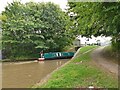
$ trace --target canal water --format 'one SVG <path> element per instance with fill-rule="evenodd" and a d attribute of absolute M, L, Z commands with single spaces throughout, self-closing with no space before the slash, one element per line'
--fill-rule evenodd
<path fill-rule="evenodd" d="M 12 62 L 7 63 L 9 62 L 2 63 L 2 88 L 28 88 L 37 83 L 42 79 L 52 72 L 52 71 L 56 69 L 68 61 L 68 59 L 64 59 L 60 60 L 54 60 L 42 61 L 38 62 L 36 61 L 22 62 L 10 63 Z"/>

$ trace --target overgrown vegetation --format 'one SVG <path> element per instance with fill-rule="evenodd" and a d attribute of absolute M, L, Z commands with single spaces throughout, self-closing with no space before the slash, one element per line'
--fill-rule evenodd
<path fill-rule="evenodd" d="M 90 55 L 91 51 L 84 54 L 83 53 L 87 51 L 96 47 L 97 46 L 87 46 L 89 47 L 84 47 L 79 51 L 82 53 L 79 53 L 78 57 L 74 58 L 74 60 L 73 60 L 68 64 L 63 67 L 57 71 L 53 73 L 49 80 L 47 82 L 40 86 L 38 85 L 33 87 L 36 88 L 88 88 L 90 86 L 94 86 L 96 88 L 117 88 L 118 86 L 118 80 L 114 78 L 110 75 L 105 72 L 104 72 L 97 67 L 92 64 L 91 61 Z M 84 52 L 81 52 L 82 51 Z"/>
<path fill-rule="evenodd" d="M 3 47 L 3 51 L 2 49 L 3 54 L 3 58 L 11 59 L 20 58 L 29 58 L 38 57 L 40 51 L 43 50 L 45 51 L 43 52 L 55 51 L 59 51 L 63 50 L 64 47 L 71 44 L 72 40 L 73 37 L 70 34 L 71 29 L 69 27 L 70 23 L 71 23 L 69 18 L 67 14 L 60 9 L 60 7 L 54 4 L 49 2 L 47 3 L 39 3 L 29 2 L 25 4 L 20 3 L 22 2 L 17 2 L 15 1 L 7 6 L 5 9 L 6 10 L 2 12 L 2 16 L 0 18 L 2 21 L 2 32 L 3 38 L 2 36 Z"/>

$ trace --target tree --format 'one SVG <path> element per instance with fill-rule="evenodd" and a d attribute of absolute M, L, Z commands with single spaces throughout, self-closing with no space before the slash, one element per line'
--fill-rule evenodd
<path fill-rule="evenodd" d="M 66 13 L 65 13 L 56 5 L 52 3 L 37 3 L 31 2 L 24 4 L 19 3 L 21 2 L 13 2 L 6 7 L 4 12 L 2 12 L 2 15 L 6 17 L 6 19 L 2 20 L 3 39 L 3 54 L 6 55 L 6 58 L 14 58 L 22 56 L 25 57 L 31 56 L 36 54 L 41 51 L 39 50 L 52 51 L 61 51 L 65 46 L 70 44 L 72 38 L 69 33 L 70 32 L 69 25 L 68 25 L 70 22 L 69 18 Z"/>
<path fill-rule="evenodd" d="M 69 14 L 69 12 L 73 12 L 77 15 L 73 17 L 74 19 L 74 23 L 76 20 L 77 24 L 77 27 L 76 32 L 80 32 L 78 33 L 84 36 L 90 37 L 91 35 L 98 36 L 102 35 L 105 36 L 110 36 L 112 37 L 112 41 L 113 49 L 116 50 L 120 50 L 120 27 L 119 29 L 120 23 L 120 2 L 99 2 L 95 3 L 87 2 L 86 3 L 80 2 L 79 3 L 73 2 L 69 2 L 70 9 L 69 7 L 68 12 Z M 75 25 L 74 28 L 76 25 L 75 23 Z"/>

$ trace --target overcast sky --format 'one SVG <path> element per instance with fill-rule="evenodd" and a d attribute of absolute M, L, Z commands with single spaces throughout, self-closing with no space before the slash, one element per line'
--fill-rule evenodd
<path fill-rule="evenodd" d="M 23 3 L 25 3 L 30 1 L 37 2 L 52 2 L 59 5 L 60 7 L 60 9 L 61 7 L 63 11 L 65 9 L 67 4 L 67 0 L 19 0 Z M 11 3 L 16 0 L 0 0 L 0 14 L 3 10 L 4 12 L 4 9 L 7 5 L 7 3 Z"/>
<path fill-rule="evenodd" d="M 89 42 L 88 40 L 87 42 L 88 38 L 79 36 L 79 37 L 77 38 L 81 40 L 81 44 L 85 44 L 85 42 L 90 43 L 88 44 L 97 43 L 97 40 L 100 40 L 100 43 L 105 44 L 109 43 L 112 38 L 110 37 L 100 36 L 96 37 L 92 36 L 92 38 L 89 38 Z"/>

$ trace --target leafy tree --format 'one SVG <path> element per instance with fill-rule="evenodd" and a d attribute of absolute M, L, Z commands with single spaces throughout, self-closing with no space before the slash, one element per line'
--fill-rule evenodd
<path fill-rule="evenodd" d="M 3 55 L 5 55 L 7 59 L 8 58 L 25 57 L 32 56 L 44 49 L 46 51 L 61 51 L 65 46 L 70 44 L 72 38 L 69 32 L 70 32 L 69 23 L 71 23 L 67 14 L 62 11 L 58 6 L 52 3 L 37 3 L 31 2 L 24 4 L 19 3 L 21 2 L 13 2 L 6 7 L 4 12 L 2 12 L 2 15 L 7 18 L 2 20 L 3 39 Z"/>
<path fill-rule="evenodd" d="M 120 21 L 119 17 L 120 19 L 120 2 L 98 2 L 94 3 L 88 2 L 82 3 L 84 2 L 75 3 L 77 2 L 69 2 L 70 9 L 69 7 L 68 11 L 69 12 L 67 13 L 74 12 L 73 21 L 77 23 L 77 24 L 78 25 L 74 24 L 74 27 L 78 27 L 76 28 L 75 28 L 78 33 L 76 34 L 80 34 L 84 36 L 90 37 L 91 35 L 98 36 L 102 35 L 105 36 L 111 36 L 113 39 L 112 40 L 113 49 L 116 50 L 120 50 Z"/>

